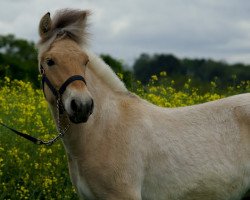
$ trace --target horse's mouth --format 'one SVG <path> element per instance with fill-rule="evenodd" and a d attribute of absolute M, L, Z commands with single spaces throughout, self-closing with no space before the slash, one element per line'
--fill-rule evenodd
<path fill-rule="evenodd" d="M 69 118 L 72 123 L 77 124 L 82 123 L 86 123 L 88 120 L 90 116 L 93 112 L 93 109 L 91 109 L 88 113 L 84 113 L 82 112 L 76 113 L 72 115 L 69 115 Z"/>
<path fill-rule="evenodd" d="M 85 116 L 80 118 L 74 115 L 73 116 L 69 116 L 70 121 L 75 124 L 84 123 L 86 123 L 88 121 L 89 117 L 90 116 Z"/>
<path fill-rule="evenodd" d="M 69 113 L 68 114 L 70 121 L 75 124 L 84 123 L 86 123 L 88 120 L 90 116 L 93 112 L 94 107 L 94 103 L 92 99 L 87 104 L 83 104 L 77 103 L 80 105 L 78 105 L 73 101 L 71 101 L 71 112 Z"/>

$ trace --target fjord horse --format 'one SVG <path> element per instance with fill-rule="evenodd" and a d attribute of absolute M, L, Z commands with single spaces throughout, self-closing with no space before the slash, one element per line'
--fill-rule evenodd
<path fill-rule="evenodd" d="M 62 139 L 68 158 L 69 171 L 72 182 L 81 198 L 87 200 L 182 200 L 226 200 L 241 199 L 250 187 L 250 93 L 243 94 L 203 104 L 179 108 L 161 108 L 148 102 L 129 92 L 111 69 L 97 56 L 88 50 L 86 43 L 86 21 L 89 15 L 88 11 L 66 9 L 59 11 L 51 20 L 49 12 L 41 19 L 39 27 L 40 39 L 38 46 L 39 54 L 38 58 L 41 72 L 47 78 L 44 82 L 44 91 L 46 99 L 50 105 L 58 130 L 64 127 L 58 122 L 70 120 L 68 130 Z M 58 107 L 63 107 L 64 114 L 58 114 Z M 59 121 L 57 117 L 62 116 Z"/>

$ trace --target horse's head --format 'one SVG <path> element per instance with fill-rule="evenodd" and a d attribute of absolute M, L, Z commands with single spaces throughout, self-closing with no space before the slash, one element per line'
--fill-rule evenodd
<path fill-rule="evenodd" d="M 83 39 L 84 27 L 87 15 L 87 11 L 74 11 L 66 10 L 56 15 L 51 21 L 49 13 L 48 13 L 40 20 L 39 31 L 41 39 L 38 46 L 39 52 L 39 62 L 40 68 L 43 78 L 43 87 L 46 100 L 53 106 L 57 106 L 58 102 L 60 101 L 72 122 L 77 123 L 86 122 L 93 111 L 93 100 L 87 88 L 87 84 L 85 78 L 85 72 L 88 62 L 88 55 L 82 51 L 81 46 Z"/>

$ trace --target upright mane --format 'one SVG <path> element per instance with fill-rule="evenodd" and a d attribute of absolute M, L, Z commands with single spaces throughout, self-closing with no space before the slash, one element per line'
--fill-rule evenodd
<path fill-rule="evenodd" d="M 113 90 L 117 92 L 126 92 L 128 91 L 124 84 L 118 77 L 110 67 L 98 56 L 88 51 L 86 51 L 89 57 L 90 61 L 90 65 L 89 67 L 91 71 L 92 69 L 94 73 L 101 79 Z"/>
<path fill-rule="evenodd" d="M 52 19 L 50 17 L 50 13 L 45 14 L 42 18 L 39 25 L 39 33 L 41 38 L 37 45 L 38 50 L 38 55 L 39 61 L 42 54 L 49 49 L 51 45 L 55 40 L 60 39 L 66 37 L 71 39 L 81 46 L 84 51 L 87 51 L 90 58 L 90 62 L 91 68 L 95 73 L 99 77 L 105 81 L 110 87 L 116 91 L 125 92 L 127 90 L 122 81 L 119 80 L 119 79 L 107 64 L 101 59 L 97 56 L 87 50 L 86 50 L 86 46 L 87 42 L 86 42 L 88 34 L 86 30 L 87 24 L 87 18 L 90 14 L 90 11 L 86 10 L 83 11 L 81 10 L 64 9 L 56 12 Z"/>

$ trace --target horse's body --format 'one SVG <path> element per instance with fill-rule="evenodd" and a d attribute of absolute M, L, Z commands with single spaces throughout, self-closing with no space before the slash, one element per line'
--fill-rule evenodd
<path fill-rule="evenodd" d="M 80 197 L 91 200 L 101 199 L 114 200 L 184 200 L 221 200 L 240 199 L 250 187 L 250 94 L 243 94 L 216 101 L 198 105 L 180 108 L 161 108 L 151 104 L 130 93 L 123 84 L 105 63 L 98 57 L 82 48 L 81 51 L 85 52 L 89 61 L 84 73 L 87 84 L 87 89 L 94 101 L 95 107 L 92 115 L 90 115 L 86 123 L 72 123 L 67 133 L 63 138 L 63 143 L 67 152 L 71 179 Z M 46 39 L 40 43 L 39 61 L 42 62 L 43 55 L 47 52 L 54 56 L 53 51 L 61 49 L 61 59 L 65 59 L 68 52 L 63 53 L 63 46 L 73 50 L 77 44 L 72 38 L 64 37 L 57 40 L 55 36 L 53 41 Z M 67 113 L 71 114 L 67 104 L 69 96 L 77 93 L 69 87 L 62 98 Z M 46 97 L 50 104 L 55 119 L 57 114 L 53 99 L 45 88 Z M 73 61 L 78 57 L 74 56 L 69 60 Z M 81 89 L 78 83 L 73 86 Z M 83 103 L 87 97 L 82 95 Z"/>

